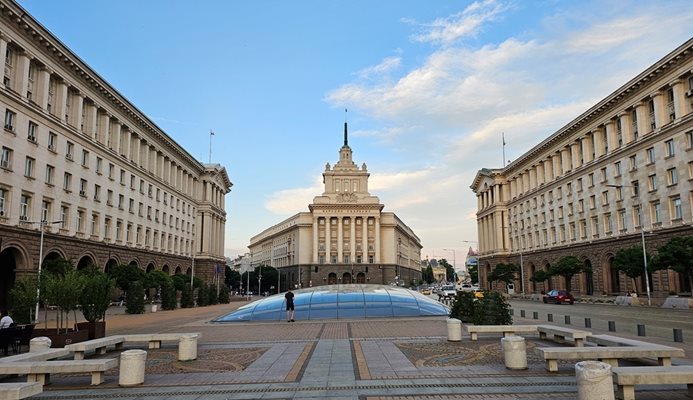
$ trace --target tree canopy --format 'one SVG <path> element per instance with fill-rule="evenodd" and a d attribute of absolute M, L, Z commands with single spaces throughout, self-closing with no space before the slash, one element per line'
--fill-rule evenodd
<path fill-rule="evenodd" d="M 636 279 L 644 274 L 645 270 L 642 247 L 633 246 L 619 250 L 614 257 L 613 264 L 614 268 L 632 279 L 634 287 Z"/>
<path fill-rule="evenodd" d="M 497 281 L 504 282 L 506 285 L 514 282 L 517 272 L 519 272 L 519 268 L 514 264 L 498 263 L 494 268 L 489 275 L 488 278 L 490 282 Z"/>
<path fill-rule="evenodd" d="M 675 237 L 671 239 L 664 245 L 659 247 L 657 256 L 655 257 L 653 265 L 654 269 L 671 269 L 684 275 L 685 279 L 687 279 L 690 287 L 693 287 L 693 236 L 684 236 L 680 237 Z"/>
<path fill-rule="evenodd" d="M 573 276 L 583 272 L 591 272 L 591 268 L 587 266 L 576 257 L 572 256 L 568 256 L 562 258 L 556 263 L 549 268 L 548 273 L 551 276 L 562 276 L 565 280 L 566 290 L 571 291 L 571 281 Z"/>

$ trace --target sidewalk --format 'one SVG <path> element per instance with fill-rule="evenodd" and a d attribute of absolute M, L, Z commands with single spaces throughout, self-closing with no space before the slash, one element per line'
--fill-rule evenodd
<path fill-rule="evenodd" d="M 119 388 L 117 371 L 110 371 L 103 385 L 91 388 L 89 376 L 51 376 L 51 382 L 36 399 L 104 399 L 108 398 L 149 400 L 232 399 L 462 399 L 574 399 L 577 391 L 573 363 L 561 363 L 559 373 L 546 373 L 543 362 L 534 355 L 533 347 L 553 345 L 531 336 L 526 337 L 529 369 L 522 371 L 510 371 L 505 368 L 499 336 L 482 337 L 474 343 L 464 336 L 462 342 L 447 342 L 446 318 L 312 321 L 215 324 L 209 321 L 244 304 L 238 302 L 230 304 L 126 316 L 117 309 L 108 310 L 107 334 L 163 332 L 200 332 L 198 360 L 178 363 L 176 346 L 165 346 L 161 349 L 148 349 L 145 384 L 132 388 Z M 685 385 L 675 390 L 650 387 L 638 391 L 638 400 L 685 400 Z M 119 353 L 111 351 L 104 357 L 117 357 Z"/>

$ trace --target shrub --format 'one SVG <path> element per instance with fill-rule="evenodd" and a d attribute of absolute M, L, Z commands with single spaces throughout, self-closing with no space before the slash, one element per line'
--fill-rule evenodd
<path fill-rule="evenodd" d="M 111 303 L 111 291 L 114 286 L 114 281 L 110 279 L 107 275 L 101 272 L 96 271 L 84 276 L 84 288 L 80 295 L 79 300 L 81 305 L 81 309 L 85 319 L 90 322 L 97 322 L 105 319 L 106 312 Z"/>
<path fill-rule="evenodd" d="M 230 302 L 229 290 L 227 286 L 226 285 L 222 285 L 219 292 L 218 299 L 219 303 L 224 304 L 229 304 Z"/>
<path fill-rule="evenodd" d="M 181 308 L 191 308 L 194 306 L 192 293 L 191 289 L 189 285 L 183 285 L 181 291 Z"/>
<path fill-rule="evenodd" d="M 167 310 L 174 310 L 177 306 L 176 291 L 173 284 L 172 280 L 162 282 L 161 291 L 161 301 L 162 309 Z"/>
<path fill-rule="evenodd" d="M 35 276 L 24 276 L 15 282 L 14 286 L 9 292 L 10 314 L 15 322 L 19 324 L 27 324 L 31 323 L 37 301 L 37 281 Z"/>
<path fill-rule="evenodd" d="M 219 299 L 218 294 L 216 289 L 217 288 L 210 284 L 209 289 L 209 294 L 208 298 L 209 298 L 208 304 L 211 305 L 215 305 L 219 303 Z"/>
<path fill-rule="evenodd" d="M 510 307 L 506 300 L 501 293 L 494 292 L 485 293 L 484 298 L 477 301 L 475 304 L 473 316 L 473 321 L 475 325 L 507 325 L 512 324 L 512 317 L 510 313 Z"/>
<path fill-rule="evenodd" d="M 197 305 L 201 307 L 209 305 L 209 289 L 207 285 L 208 284 L 203 283 L 198 289 L 197 294 Z"/>
<path fill-rule="evenodd" d="M 126 313 L 131 314 L 140 314 L 144 313 L 144 287 L 140 281 L 129 282 L 129 290 L 127 291 L 126 302 Z"/>
<path fill-rule="evenodd" d="M 458 291 L 453 303 L 449 317 L 458 319 L 463 322 L 466 323 L 472 322 L 473 319 L 475 303 L 476 303 L 474 293 L 469 291 Z"/>

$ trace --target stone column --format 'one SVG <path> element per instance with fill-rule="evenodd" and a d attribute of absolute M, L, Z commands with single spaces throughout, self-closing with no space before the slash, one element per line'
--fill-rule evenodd
<path fill-rule="evenodd" d="M 121 128 L 122 126 L 120 122 L 116 120 L 112 125 L 111 133 L 112 139 L 113 150 L 117 153 L 120 154 L 121 150 Z"/>
<path fill-rule="evenodd" d="M 540 186 L 545 183 L 545 175 L 544 162 L 540 161 L 535 168 L 536 168 L 537 174 L 537 186 Z"/>
<path fill-rule="evenodd" d="M 81 131 L 81 129 L 83 122 L 82 118 L 84 103 L 84 96 L 76 92 L 75 92 L 73 96 L 73 104 L 71 105 L 72 115 L 69 122 L 72 126 Z"/>
<path fill-rule="evenodd" d="M 582 164 L 579 152 L 580 148 L 580 145 L 578 141 L 577 141 L 570 144 L 571 170 L 580 167 Z"/>
<path fill-rule="evenodd" d="M 364 263 L 368 263 L 368 249 L 367 226 L 368 220 L 367 216 L 363 216 L 365 217 L 362 217 L 362 255 L 363 261 Z"/>
<path fill-rule="evenodd" d="M 570 148 L 571 147 L 567 146 L 561 150 L 561 155 L 562 167 L 563 175 L 571 170 L 571 159 Z"/>
<path fill-rule="evenodd" d="M 85 103 L 86 113 L 84 124 L 84 133 L 93 138 L 95 138 L 96 134 L 96 120 L 97 108 L 96 103 L 90 102 L 86 104 Z"/>
<path fill-rule="evenodd" d="M 661 91 L 658 91 L 650 95 L 654 103 L 655 130 L 656 129 L 660 128 L 668 122 L 665 108 L 664 97 Z"/>
<path fill-rule="evenodd" d="M 637 131 L 639 138 L 649 132 L 647 109 L 646 111 L 645 103 L 641 102 L 634 105 L 636 113 L 637 119 Z"/>
<path fill-rule="evenodd" d="M 605 124 L 605 129 L 606 135 L 608 142 L 608 146 L 609 152 L 613 152 L 614 150 L 618 148 L 618 135 L 616 131 L 614 121 L 609 119 Z"/>
<path fill-rule="evenodd" d="M 376 263 L 380 263 L 382 262 L 381 258 L 380 249 L 380 217 L 379 215 L 375 217 L 375 261 Z"/>
<path fill-rule="evenodd" d="M 591 132 L 594 138 L 595 148 L 595 155 L 597 159 L 605 154 L 604 149 L 605 145 L 604 142 L 604 138 L 602 134 L 602 127 L 598 127 L 595 131 Z"/>
<path fill-rule="evenodd" d="M 30 61 L 29 57 L 26 52 L 22 51 L 17 51 L 17 55 L 16 59 L 17 63 L 16 67 L 15 81 L 13 86 L 16 92 L 18 92 L 22 98 L 26 98 L 27 92 L 28 83 L 29 75 L 29 67 Z"/>
<path fill-rule="evenodd" d="M 331 217 L 327 216 L 325 218 L 325 257 L 326 255 L 325 263 L 330 265 L 331 261 Z"/>
<path fill-rule="evenodd" d="M 356 218 L 352 216 L 353 217 L 349 217 L 350 227 L 350 259 L 351 263 L 355 263 L 356 261 Z"/>
<path fill-rule="evenodd" d="M 31 353 L 45 351 L 50 349 L 52 342 L 50 338 L 43 336 L 35 337 L 30 340 L 30 344 L 29 348 Z"/>
<path fill-rule="evenodd" d="M 0 65 L 4 68 L 6 61 L 6 54 L 8 42 L 8 40 L 7 36 L 1 33 L 0 34 Z"/>
<path fill-rule="evenodd" d="M 54 108 L 54 115 L 58 117 L 62 122 L 65 122 L 65 118 L 67 97 L 67 87 L 66 83 L 62 80 L 57 80 L 56 83 L 55 101 Z"/>
<path fill-rule="evenodd" d="M 125 158 L 129 160 L 130 149 L 131 131 L 127 126 L 123 126 L 121 130 L 121 146 L 119 154 Z"/>
<path fill-rule="evenodd" d="M 98 127 L 98 131 L 96 135 L 98 142 L 105 145 L 109 148 L 112 148 L 111 137 L 110 139 L 109 135 L 110 116 L 104 109 L 102 113 L 97 113 L 97 117 L 99 120 Z"/>
<path fill-rule="evenodd" d="M 37 78 L 35 94 L 35 100 L 42 110 L 47 110 L 50 73 L 46 68 L 40 68 L 37 74 Z M 3 55 L 4 58 L 4 52 Z"/>
<path fill-rule="evenodd" d="M 552 157 L 552 176 L 554 179 L 557 177 L 561 175 L 561 162 L 560 151 L 557 151 Z"/>
<path fill-rule="evenodd" d="M 580 142 L 580 143 L 582 147 L 582 152 L 583 158 L 585 163 L 589 162 L 593 160 L 593 154 L 592 143 L 589 139 L 588 137 L 584 137 Z"/>
<path fill-rule="evenodd" d="M 133 145 L 130 160 L 134 161 L 135 165 L 139 165 L 140 153 L 140 140 L 139 136 L 134 135 L 132 139 L 132 143 Z"/>
<path fill-rule="evenodd" d="M 620 112 L 617 116 L 620 122 L 622 131 L 623 143 L 627 145 L 629 143 L 633 141 L 632 129 L 630 117 L 630 112 Z"/>
<path fill-rule="evenodd" d="M 457 342 L 461 341 L 462 335 L 462 325 L 459 319 L 452 318 L 448 318 L 447 321 L 448 341 L 452 341 Z"/>
<path fill-rule="evenodd" d="M 691 110 L 690 102 L 686 101 L 684 82 L 680 79 L 678 79 L 670 84 L 673 91 L 674 103 L 674 111 L 676 119 L 679 119 L 684 115 L 688 114 Z"/>
<path fill-rule="evenodd" d="M 313 248 L 312 261 L 315 264 L 319 263 L 318 262 L 319 242 L 319 227 L 318 220 L 317 216 L 313 215 L 313 243 L 312 250 Z"/>

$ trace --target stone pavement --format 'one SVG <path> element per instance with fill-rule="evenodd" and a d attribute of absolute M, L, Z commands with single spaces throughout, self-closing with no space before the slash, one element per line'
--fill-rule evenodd
<path fill-rule="evenodd" d="M 561 363 L 559 372 L 549 374 L 531 349 L 538 346 L 553 346 L 557 345 L 527 335 L 529 369 L 522 372 L 505 369 L 499 336 L 480 337 L 479 341 L 448 342 L 446 318 L 312 321 L 215 324 L 208 321 L 245 303 L 239 302 L 233 304 L 126 316 L 118 307 L 111 309 L 107 318 L 107 334 L 163 332 L 202 332 L 197 361 L 178 362 L 176 345 L 148 350 L 145 384 L 132 388 L 119 388 L 117 371 L 109 371 L 103 385 L 90 387 L 90 376 L 54 375 L 38 399 L 136 399 L 140 400 L 245 399 L 553 399 L 575 399 L 577 390 L 573 363 Z M 685 385 L 664 387 L 644 387 L 637 392 L 638 400 L 666 399 L 670 400 L 687 399 Z M 24 378 L 1 377 L 0 382 L 20 381 Z M 118 352 L 111 351 L 102 357 L 118 357 Z"/>

